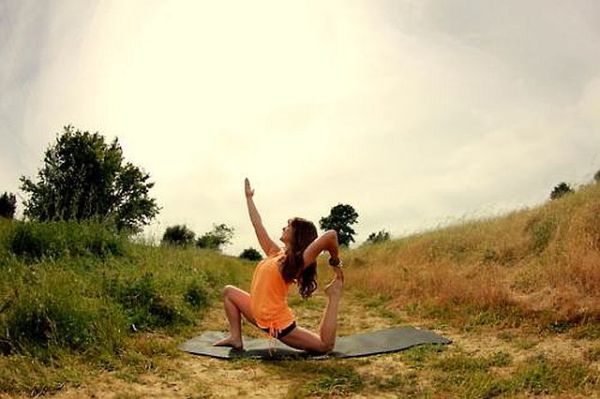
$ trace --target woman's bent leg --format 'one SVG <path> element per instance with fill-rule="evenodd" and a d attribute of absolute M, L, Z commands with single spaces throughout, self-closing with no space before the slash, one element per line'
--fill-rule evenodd
<path fill-rule="evenodd" d="M 280 340 L 289 346 L 299 349 L 316 352 L 330 352 L 335 346 L 337 323 L 337 315 L 342 292 L 342 279 L 336 278 L 332 283 L 327 286 L 326 291 L 328 298 L 328 302 L 320 324 L 320 336 L 302 327 L 297 327 Z"/>
<path fill-rule="evenodd" d="M 239 349 L 243 349 L 243 344 L 241 336 L 241 315 L 244 315 L 247 321 L 255 325 L 256 323 L 250 309 L 250 295 L 246 292 L 232 285 L 228 285 L 223 289 L 224 307 L 229 324 L 230 336 L 216 342 L 212 345 L 219 346 L 232 346 Z"/>

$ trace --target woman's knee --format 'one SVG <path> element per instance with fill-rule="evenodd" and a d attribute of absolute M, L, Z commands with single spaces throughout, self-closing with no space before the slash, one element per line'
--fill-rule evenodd
<path fill-rule="evenodd" d="M 227 285 L 223 288 L 222 292 L 222 296 L 225 298 L 229 296 L 233 290 L 235 290 L 236 287 L 232 285 Z"/>

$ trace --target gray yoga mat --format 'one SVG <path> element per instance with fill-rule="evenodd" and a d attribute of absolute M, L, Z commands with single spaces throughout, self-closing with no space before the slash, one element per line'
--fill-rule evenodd
<path fill-rule="evenodd" d="M 207 331 L 202 334 L 179 345 L 179 349 L 193 354 L 210 356 L 218 358 L 227 359 L 239 357 L 258 358 L 270 360 L 293 359 L 319 359 L 356 357 L 398 351 L 422 344 L 450 344 L 452 341 L 430 331 L 406 326 L 339 337 L 336 340 L 336 344 L 333 351 L 325 355 L 294 349 L 277 340 L 272 342 L 270 351 L 268 339 L 259 339 L 243 337 L 244 349 L 240 351 L 230 347 L 213 346 L 212 343 L 225 337 L 227 332 Z"/>

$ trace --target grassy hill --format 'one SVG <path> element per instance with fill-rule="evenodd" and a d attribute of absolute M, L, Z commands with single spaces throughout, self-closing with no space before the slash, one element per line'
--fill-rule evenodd
<path fill-rule="evenodd" d="M 46 223 L 30 223 L 2 220 L 0 224 L 0 377 L 0 392 L 45 392 L 61 386 L 61 381 L 78 381 L 85 375 L 98 370 L 126 368 L 144 362 L 147 356 L 164 350 L 160 343 L 144 342 L 151 347 L 136 348 L 141 342 L 139 337 L 152 333 L 174 336 L 181 334 L 202 319 L 203 313 L 216 299 L 220 301 L 221 289 L 225 284 L 235 284 L 251 271 L 252 263 L 205 250 L 189 248 L 156 247 L 131 243 L 99 224 L 81 224 L 64 222 Z"/>
<path fill-rule="evenodd" d="M 244 360 L 229 362 L 183 354 L 176 349 L 177 344 L 207 329 L 227 328 L 221 300 L 221 287 L 230 283 L 247 290 L 255 263 L 196 248 L 155 247 L 131 242 L 99 224 L 53 223 L 45 224 L 0 220 L 0 397 L 54 395 L 61 397 L 177 397 L 196 398 L 259 395 L 263 397 L 355 397 L 525 397 L 542 394 L 569 397 L 590 397 L 600 392 L 600 185 L 588 185 L 571 194 L 533 209 L 523 209 L 498 218 L 466 222 L 434 231 L 340 252 L 346 266 L 346 282 L 337 331 L 341 335 L 405 324 L 433 329 L 455 341 L 448 347 L 424 346 L 403 352 L 360 359 L 269 363 Z M 306 302 L 292 288 L 289 301 L 301 325 L 316 331 L 326 301 L 320 290 Z M 319 287 L 323 287 L 331 277 L 324 255 L 319 261 Z M 245 322 L 245 336 L 262 336 Z"/>
<path fill-rule="evenodd" d="M 440 318 L 456 325 L 471 324 L 491 324 L 501 326 L 525 326 L 556 330 L 577 328 L 581 333 L 600 338 L 598 327 L 600 320 L 600 183 L 583 187 L 577 192 L 533 209 L 526 209 L 488 220 L 471 221 L 435 231 L 358 249 L 347 255 L 353 270 L 351 284 L 362 291 L 387 295 L 395 307 L 413 310 L 424 316 Z"/>

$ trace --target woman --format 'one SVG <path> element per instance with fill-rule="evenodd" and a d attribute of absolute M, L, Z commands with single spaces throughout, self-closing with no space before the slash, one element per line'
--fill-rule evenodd
<path fill-rule="evenodd" d="M 245 178 L 245 191 L 249 214 L 260 244 L 267 257 L 256 266 L 252 280 L 250 294 L 234 286 L 228 285 L 223 290 L 225 311 L 230 325 L 230 335 L 212 344 L 216 346 L 231 346 L 239 350 L 243 349 L 241 334 L 241 314 L 249 322 L 291 347 L 317 353 L 326 353 L 331 351 L 335 346 L 338 308 L 342 293 L 343 279 L 336 230 L 329 230 L 317 239 L 317 232 L 313 223 L 301 218 L 290 219 L 279 240 L 284 243 L 284 248 L 280 248 L 267 234 L 252 199 L 254 192 L 250 187 L 249 179 Z M 324 289 L 328 302 L 320 324 L 319 335 L 297 325 L 294 315 L 287 303 L 287 293 L 290 285 L 295 282 L 298 286 L 301 296 L 305 299 L 309 298 L 316 289 L 316 258 L 325 249 L 330 255 L 329 262 L 337 276 Z"/>

